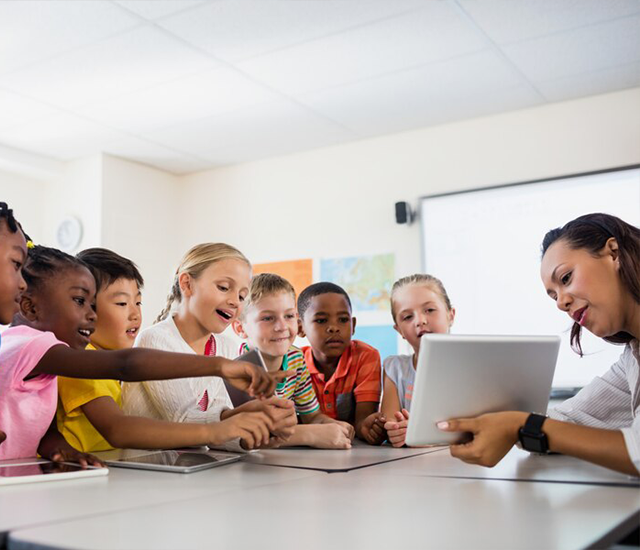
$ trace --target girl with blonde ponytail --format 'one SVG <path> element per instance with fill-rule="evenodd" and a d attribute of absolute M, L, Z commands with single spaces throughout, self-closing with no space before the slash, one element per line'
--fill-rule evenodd
<path fill-rule="evenodd" d="M 186 253 L 176 271 L 166 305 L 153 326 L 141 331 L 133 346 L 202 355 L 235 358 L 237 354 L 237 344 L 223 333 L 239 315 L 249 288 L 251 276 L 251 263 L 238 249 L 224 243 L 205 243 L 194 246 Z M 234 409 L 223 380 L 216 377 L 146 382 L 125 384 L 123 388 L 124 410 L 126 414 L 178 422 L 218 422 L 235 416 L 246 417 L 248 422 L 264 418 L 271 427 L 265 436 L 286 439 L 291 435 L 296 422 L 295 413 L 289 402 L 274 398 L 263 401 L 252 401 Z M 241 438 L 224 445 L 226 449 L 235 450 L 251 447 L 250 441 Z"/>

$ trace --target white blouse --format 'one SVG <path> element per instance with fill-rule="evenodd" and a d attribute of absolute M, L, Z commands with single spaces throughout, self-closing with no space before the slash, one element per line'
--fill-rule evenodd
<path fill-rule="evenodd" d="M 138 382 L 123 382 L 122 400 L 124 414 L 145 417 L 174 422 L 185 422 L 202 423 L 219 422 L 222 411 L 234 408 L 221 377 L 204 377 Z M 190 354 L 196 354 L 182 337 L 172 317 L 170 317 L 142 331 L 135 340 L 134 346 Z M 214 335 L 216 347 L 216 355 L 232 359 L 237 357 L 237 346 L 233 340 L 223 335 Z M 228 450 L 241 451 L 238 439 L 224 446 Z M 202 411 L 202 401 L 206 391 L 208 404 Z"/>
<path fill-rule="evenodd" d="M 631 461 L 640 473 L 640 359 L 637 339 L 633 340 L 625 349 L 617 362 L 601 377 L 597 377 L 580 391 L 577 395 L 549 411 L 549 416 L 555 419 L 592 427 L 622 431 Z"/>

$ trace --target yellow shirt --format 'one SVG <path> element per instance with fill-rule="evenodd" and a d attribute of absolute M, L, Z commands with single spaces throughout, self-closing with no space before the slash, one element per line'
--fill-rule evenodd
<path fill-rule="evenodd" d="M 94 380 L 70 378 L 58 376 L 58 394 L 57 425 L 59 431 L 71 446 L 83 452 L 94 452 L 114 449 L 94 427 L 82 411 L 82 406 L 99 397 L 111 397 L 122 408 L 122 395 L 120 382 L 115 380 Z M 96 350 L 94 346 L 88 345 L 86 350 Z"/>

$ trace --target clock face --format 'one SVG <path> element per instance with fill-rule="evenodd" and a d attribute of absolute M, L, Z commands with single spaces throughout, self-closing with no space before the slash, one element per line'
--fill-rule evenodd
<path fill-rule="evenodd" d="M 61 249 L 66 252 L 72 252 L 79 246 L 82 236 L 82 224 L 76 217 L 66 217 L 58 226 L 56 235 L 58 244 Z"/>

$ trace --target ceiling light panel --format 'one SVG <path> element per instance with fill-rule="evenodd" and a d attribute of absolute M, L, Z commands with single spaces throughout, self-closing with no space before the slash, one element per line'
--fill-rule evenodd
<path fill-rule="evenodd" d="M 207 71 L 118 97 L 108 102 L 89 105 L 76 110 L 85 116 L 108 125 L 135 133 L 176 124 L 194 119 L 203 118 L 257 104 L 279 99 L 278 95 L 250 80 L 237 71 L 229 68 L 216 68 Z"/>
<path fill-rule="evenodd" d="M 239 63 L 238 67 L 259 80 L 288 94 L 296 94 L 323 89 L 462 55 L 486 48 L 488 44 L 482 36 L 445 3 L 433 1 L 421 10 L 361 27 L 347 33 L 337 34 Z"/>
<path fill-rule="evenodd" d="M 332 143 L 356 136 L 338 125 L 313 114 L 308 110 L 288 101 L 280 101 L 247 108 L 236 112 L 226 113 L 192 122 L 161 129 L 145 134 L 151 141 L 182 151 L 206 158 L 216 151 L 231 147 L 246 148 L 247 155 L 260 155 L 255 158 L 262 158 L 273 151 L 288 152 Z"/>
<path fill-rule="evenodd" d="M 155 0 L 151 1 L 129 0 L 115 0 L 116 4 L 141 16 L 149 20 L 153 20 L 180 12 L 205 3 L 201 0 Z"/>
<path fill-rule="evenodd" d="M 362 135 L 368 136 L 391 131 L 444 122 L 448 119 L 460 119 L 463 113 L 469 116 L 479 116 L 485 113 L 487 100 L 483 99 L 480 105 L 475 99 L 479 97 L 489 98 L 500 90 L 515 89 L 519 99 L 515 103 L 527 106 L 544 101 L 531 88 L 524 86 L 528 93 L 522 93 L 522 80 L 512 69 L 497 56 L 492 53 L 485 52 L 409 70 L 338 88 L 300 96 L 299 101 L 330 118 L 339 122 Z M 503 101 L 508 94 L 501 94 Z"/>
<path fill-rule="evenodd" d="M 321 2 L 305 0 L 270 0 L 236 0 L 210 2 L 199 8 L 161 20 L 158 24 L 180 37 L 228 62 L 234 62 L 292 45 L 314 39 L 408 11 L 424 6 L 424 0 L 354 0 L 348 1 L 326 0 Z"/>
<path fill-rule="evenodd" d="M 520 41 L 578 28 L 640 13 L 640 2 L 636 0 L 546 0 L 525 1 L 503 0 L 459 0 L 460 5 L 489 36 L 495 43 L 502 44 Z"/>
<path fill-rule="evenodd" d="M 49 58 L 132 28 L 140 24 L 138 19 L 108 2 L 93 1 L 37 0 L 1 0 L 0 5 L 0 75 L 43 59 Z"/>
<path fill-rule="evenodd" d="M 201 71 L 219 63 L 159 31 L 152 28 L 141 28 L 105 40 L 90 46 L 8 75 L 0 76 L 0 87 L 61 107 L 72 110 L 77 106 L 107 99 Z"/>
<path fill-rule="evenodd" d="M 630 63 L 640 61 L 640 15 L 575 30 L 504 46 L 503 51 L 532 82 L 540 82 L 592 71 L 596 71 Z"/>

